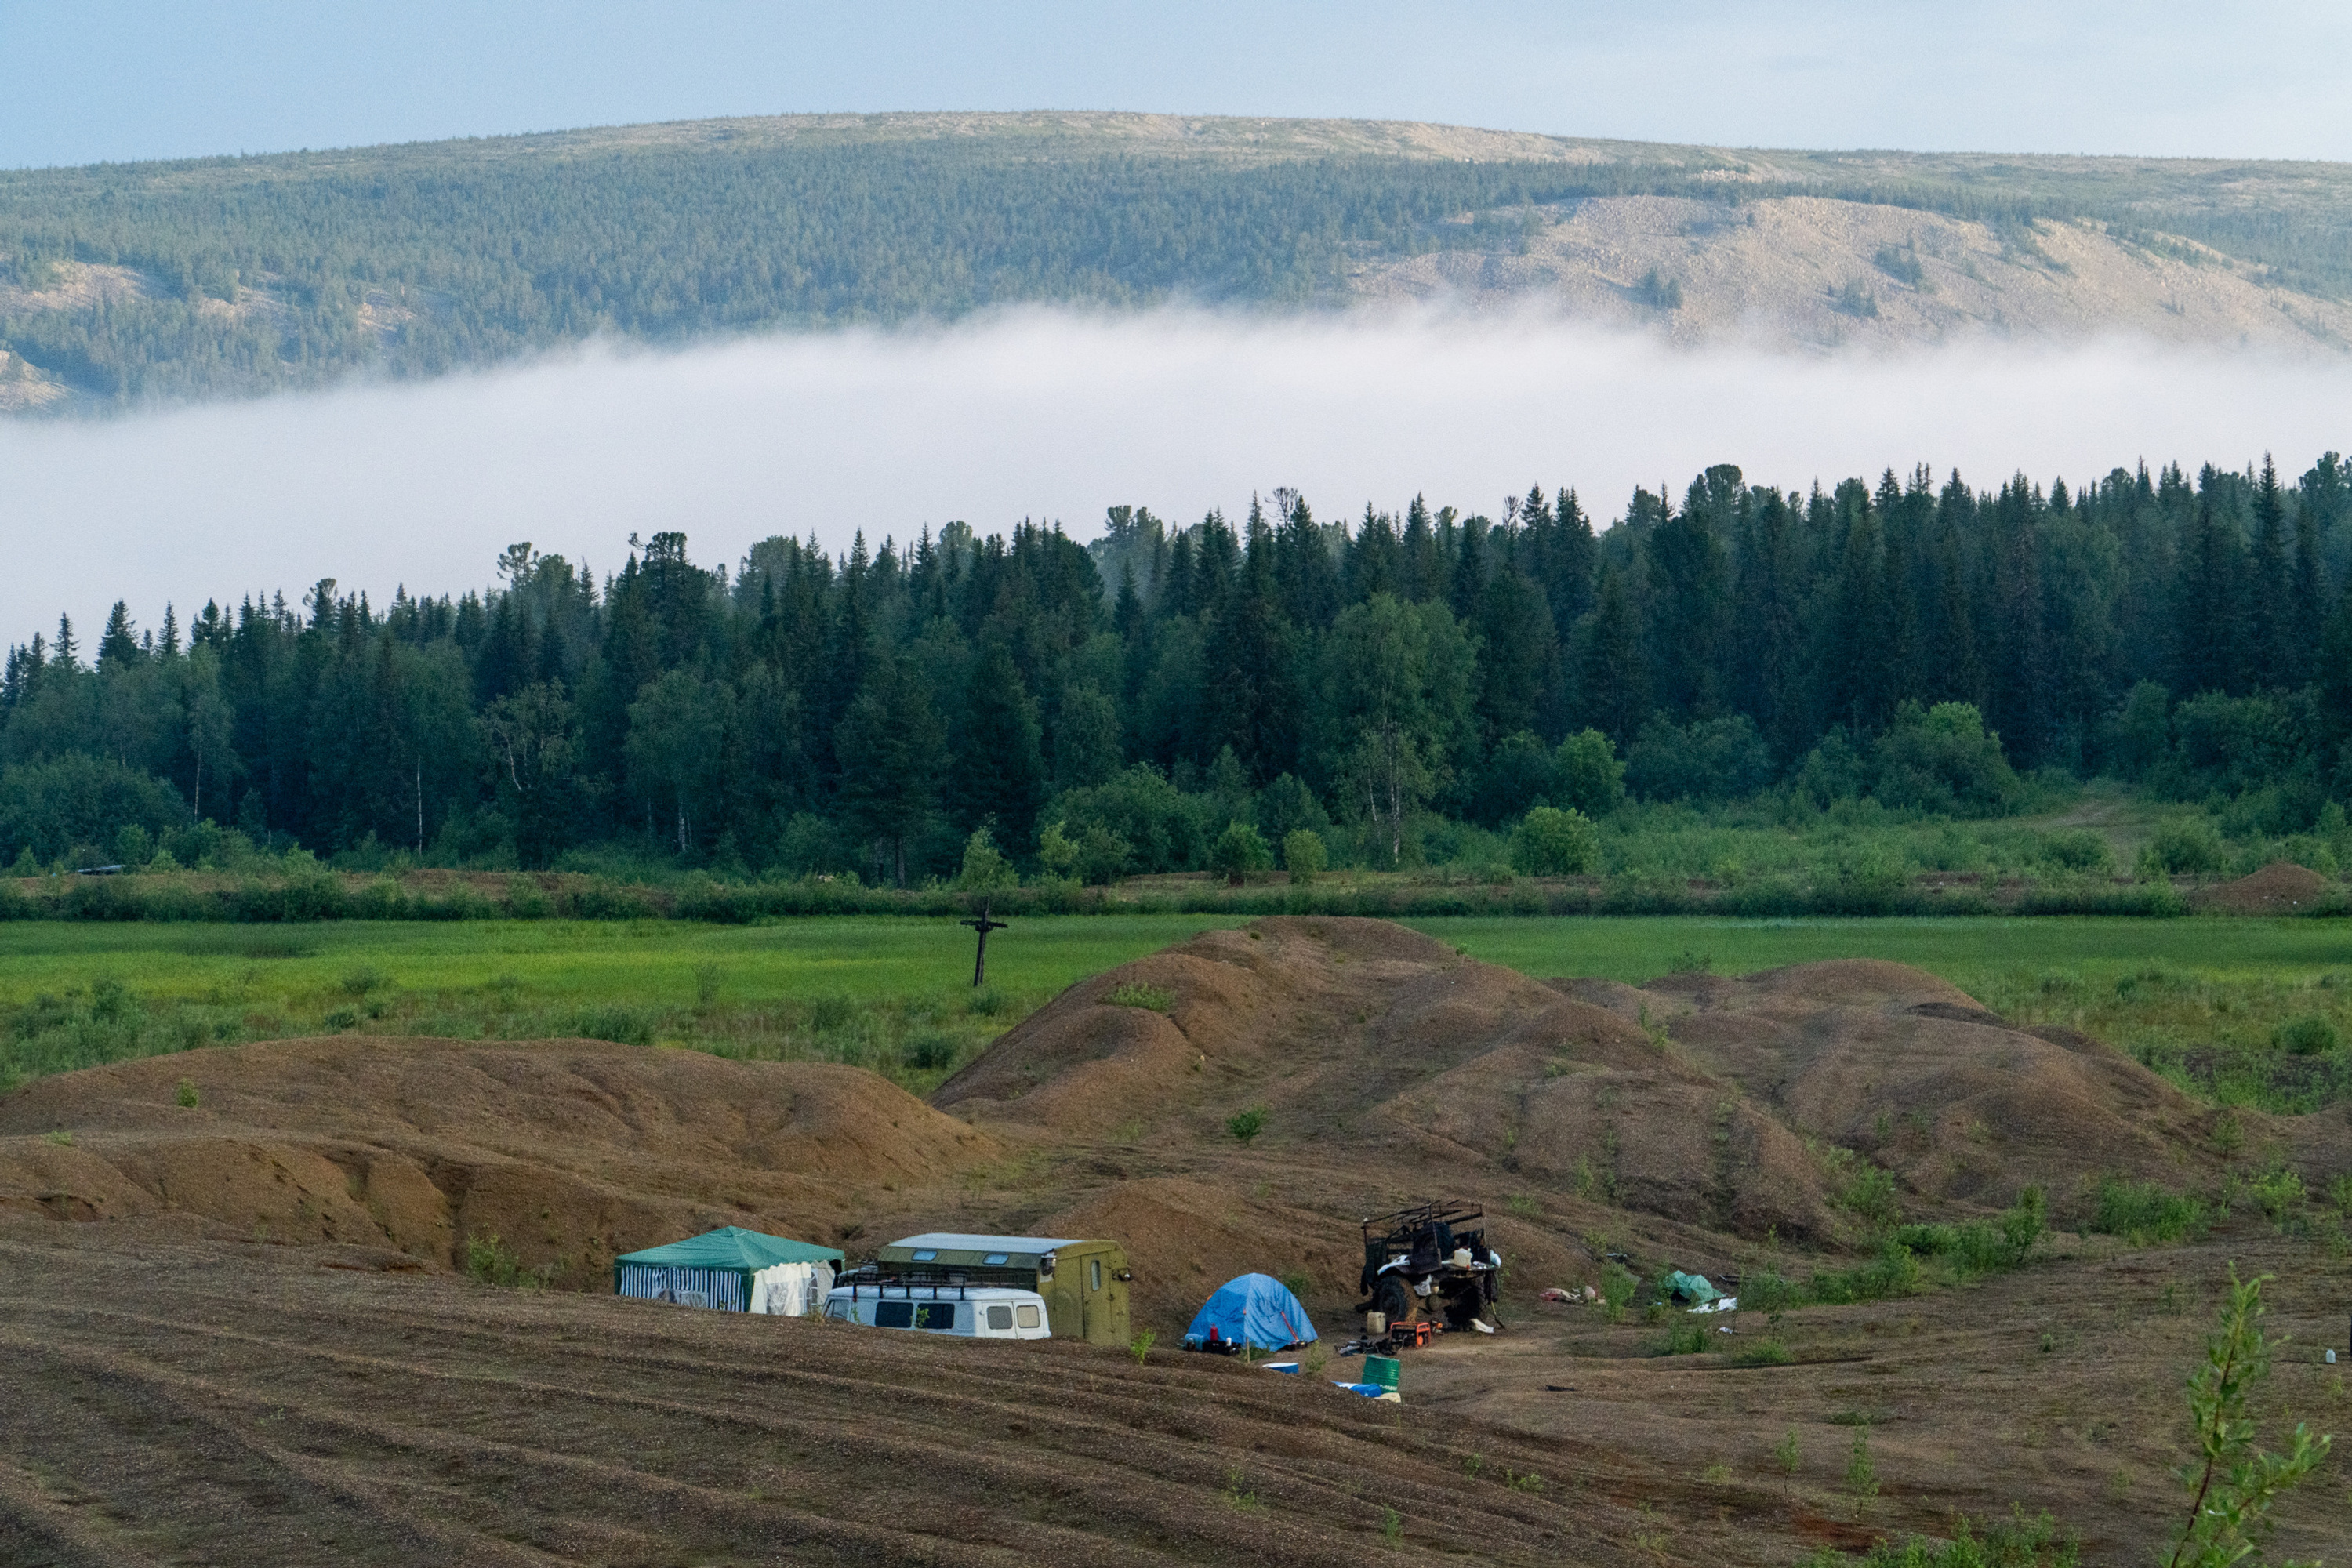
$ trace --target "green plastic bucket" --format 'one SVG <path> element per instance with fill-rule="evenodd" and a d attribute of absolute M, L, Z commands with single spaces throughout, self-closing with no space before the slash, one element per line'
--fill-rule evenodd
<path fill-rule="evenodd" d="M 1364 1364 L 1364 1381 L 1392 1390 L 1399 1386 L 1400 1362 L 1394 1357 L 1367 1355 Z"/>

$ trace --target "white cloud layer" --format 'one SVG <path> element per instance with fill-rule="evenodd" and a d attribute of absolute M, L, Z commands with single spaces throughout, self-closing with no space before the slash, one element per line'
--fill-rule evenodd
<path fill-rule="evenodd" d="M 2077 482 L 2137 460 L 2243 465 L 2271 449 L 2290 475 L 2351 437 L 2352 363 L 2167 351 L 2126 342 L 2057 349 L 1983 343 L 1876 356 L 1682 349 L 1549 319 L 1410 314 L 1271 321 L 1177 312 L 1100 318 L 1037 310 L 939 331 L 764 338 L 663 353 L 598 349 L 502 372 L 90 421 L 0 426 L 0 637 L 21 642 L 68 610 L 87 638 L 118 596 L 151 628 L 170 599 L 182 610 L 333 577 L 383 602 L 397 584 L 436 594 L 486 583 L 499 548 L 522 539 L 609 572 L 621 563 L 628 533 L 683 529 L 698 561 L 731 563 L 760 537 L 814 533 L 835 549 L 961 518 L 986 533 L 1034 516 L 1090 537 L 1108 504 L 1136 502 L 1185 523 L 1213 505 L 1238 515 L 1255 489 L 1297 486 L 1324 518 L 1428 499 L 1491 513 L 1531 483 L 1576 486 L 1598 518 L 1617 516 L 1634 483 L 1683 485 L 1706 464 L 1734 461 L 1755 481 L 1798 486 L 1927 462 L 1988 488 L 2014 471 Z"/>

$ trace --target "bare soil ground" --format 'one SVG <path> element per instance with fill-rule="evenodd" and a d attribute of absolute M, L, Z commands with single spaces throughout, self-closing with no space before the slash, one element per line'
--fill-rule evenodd
<path fill-rule="evenodd" d="M 2016 1030 L 1933 975 L 1874 961 L 1813 964 L 1748 977 L 1538 983 L 1383 921 L 1279 919 L 1198 938 L 1072 987 L 923 1103 L 861 1072 L 568 1041 L 517 1046 L 333 1038 L 192 1053 L 43 1080 L 0 1101 L 1 1559 L 42 1563 L 425 1561 L 1351 1562 L 1447 1552 L 1481 1561 L 1774 1563 L 2021 1504 L 2080 1530 L 2090 1563 L 2143 1562 L 2174 1501 L 2167 1468 L 2186 1455 L 2179 1392 L 2230 1263 L 2276 1274 L 2273 1327 L 2295 1333 L 2264 1406 L 2342 1425 L 2345 1368 L 2318 1364 L 2352 1306 L 2336 1221 L 2285 1238 L 2247 1207 L 2210 1239 L 2164 1249 L 2059 1233 L 2024 1269 L 1891 1301 L 1732 1319 L 1719 1352 L 1664 1357 L 1664 1326 L 1539 1302 L 1538 1289 L 1598 1282 L 1601 1252 L 1722 1276 L 1847 1265 L 1869 1238 L 1844 1190 L 1862 1165 L 1890 1173 L 1909 1219 L 1988 1215 L 2039 1182 L 2062 1227 L 2080 1223 L 2105 1174 L 2198 1190 L 2284 1163 L 2317 1193 L 2352 1166 L 2352 1116 L 2216 1118 L 2109 1047 L 2066 1032 Z M 1210 1289 L 1244 1269 L 1293 1277 L 1332 1347 L 1351 1331 L 1359 1217 L 1438 1192 L 1484 1202 L 1510 1270 L 1501 1336 L 1442 1341 L 1409 1359 L 1402 1407 L 1163 1348 L 1135 1358 L 1075 1345 L 986 1347 L 664 1309 L 603 1297 L 611 1253 L 728 1222 L 861 1247 L 931 1226 L 1109 1236 L 1129 1250 L 1138 1317 L 1169 1346 Z M 489 1229 L 572 1290 L 500 1290 L 451 1273 L 463 1238 Z M 2337 1467 L 2287 1509 L 2281 1550 L 2342 1549 L 2347 1493 Z M 1841 1488 L 1859 1433 L 1882 1482 L 1866 1504 Z M 1769 1332 L 1790 1363 L 1739 1366 Z M 1244 1142 L 1226 1122 L 1255 1107 L 1264 1131 Z M 1794 1429 L 1793 1476 L 1769 1452 Z"/>

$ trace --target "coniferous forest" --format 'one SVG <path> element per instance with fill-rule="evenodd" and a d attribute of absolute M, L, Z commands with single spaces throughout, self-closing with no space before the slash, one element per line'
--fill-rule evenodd
<path fill-rule="evenodd" d="M 1947 818 L 2000 816 L 2044 781 L 2107 773 L 2166 799 L 2220 803 L 2273 835 L 2341 821 L 2352 765 L 2352 471 L 2331 452 L 2290 481 L 2273 468 L 2117 470 L 2080 489 L 2016 478 L 1990 490 L 1920 469 L 1795 494 L 1711 467 L 1678 498 L 1642 490 L 1602 529 L 1572 490 L 1534 487 L 1488 517 L 1426 504 L 1328 519 L 1286 490 L 1182 527 L 1122 506 L 1090 546 L 1035 523 L 983 538 L 962 522 L 830 555 L 814 542 L 772 537 L 732 565 L 697 564 L 683 533 L 654 534 L 608 574 L 516 543 L 499 557 L 493 591 L 376 603 L 322 580 L 298 597 L 168 606 L 149 625 L 119 604 L 103 628 L 58 627 L 8 651 L 0 703 L 0 856 L 18 872 L 110 861 L 207 864 L 235 845 L 302 848 L 356 866 L 704 867 L 721 876 L 838 874 L 898 886 L 954 873 L 980 826 L 1020 868 L 1090 881 L 1207 866 L 1236 823 L 1274 853 L 1303 829 L 1339 864 L 1380 868 L 1419 863 L 1450 832 L 1509 829 L 1539 805 L 1602 819 L 1627 801 L 1767 802 L 1796 816 L 1851 805 Z"/>

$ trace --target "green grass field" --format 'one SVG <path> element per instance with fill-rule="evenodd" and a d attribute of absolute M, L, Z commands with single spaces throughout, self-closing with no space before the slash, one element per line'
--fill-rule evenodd
<path fill-rule="evenodd" d="M 1069 984 L 1213 926 L 1241 923 L 1229 916 L 1027 918 L 991 939 L 989 986 L 971 987 L 971 933 L 944 919 L 812 919 L 740 928 L 673 921 L 599 922 L 329 923 L 289 927 L 26 922 L 0 928 L 0 1085 L 100 1062 L 215 1043 L 351 1030 L 494 1039 L 581 1035 L 761 1058 L 819 1058 L 866 1065 L 922 1091 Z M 1824 958 L 1874 956 L 1928 968 L 2020 1022 L 2076 1026 L 2122 1047 L 2209 1099 L 2296 1110 L 2352 1097 L 2352 934 L 2336 921 L 2024 919 L 1738 921 L 1678 917 L 1616 920 L 1440 919 L 1410 923 L 1482 959 L 1537 975 L 1594 975 L 1640 982 L 1682 967 L 1732 973 Z"/>

